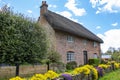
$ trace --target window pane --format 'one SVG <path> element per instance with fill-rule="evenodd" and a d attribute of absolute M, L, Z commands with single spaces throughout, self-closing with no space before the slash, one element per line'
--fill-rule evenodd
<path fill-rule="evenodd" d="M 86 45 L 87 45 L 87 40 L 83 40 L 83 44 Z"/>
<path fill-rule="evenodd" d="M 93 45 L 95 47 L 97 47 L 97 42 L 94 42 Z"/>
<path fill-rule="evenodd" d="M 74 52 L 67 52 L 67 61 L 74 61 L 75 60 L 74 56 Z"/>
<path fill-rule="evenodd" d="M 68 43 L 69 42 L 73 42 L 74 41 L 73 37 L 68 35 L 67 38 Z"/>

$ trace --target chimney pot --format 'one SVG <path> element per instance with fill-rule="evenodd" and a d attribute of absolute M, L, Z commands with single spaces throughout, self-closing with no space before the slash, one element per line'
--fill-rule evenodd
<path fill-rule="evenodd" d="M 48 4 L 47 6 L 46 1 L 42 1 L 42 4 L 40 8 L 42 8 L 44 6 L 48 7 Z"/>
<path fill-rule="evenodd" d="M 47 3 L 46 2 L 46 1 L 42 1 L 42 5 Z"/>
<path fill-rule="evenodd" d="M 41 17 L 45 12 L 46 14 L 47 10 L 48 4 L 47 6 L 46 1 L 42 1 L 42 5 L 40 7 L 40 13 Z"/>

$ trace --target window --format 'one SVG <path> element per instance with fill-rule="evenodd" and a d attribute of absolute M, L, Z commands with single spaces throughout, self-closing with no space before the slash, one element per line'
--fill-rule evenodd
<path fill-rule="evenodd" d="M 67 54 L 67 61 L 75 61 L 74 54 L 74 52 L 70 51 L 68 51 Z"/>
<path fill-rule="evenodd" d="M 67 37 L 67 41 L 70 42 L 74 42 L 74 40 L 73 36 L 68 35 Z"/>
<path fill-rule="evenodd" d="M 94 42 L 93 45 L 95 47 L 97 47 L 97 42 Z"/>
<path fill-rule="evenodd" d="M 94 52 L 94 57 L 95 59 L 98 58 L 97 54 L 95 53 Z"/>
<path fill-rule="evenodd" d="M 83 44 L 86 45 L 87 45 L 87 40 L 83 40 Z"/>

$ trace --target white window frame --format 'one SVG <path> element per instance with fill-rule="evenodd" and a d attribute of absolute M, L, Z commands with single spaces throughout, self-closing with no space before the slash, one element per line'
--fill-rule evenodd
<path fill-rule="evenodd" d="M 93 42 L 93 46 L 94 48 L 97 47 L 98 43 L 97 45 L 97 42 Z"/>
<path fill-rule="evenodd" d="M 74 37 L 69 35 L 67 37 L 67 41 L 70 42 L 74 42 Z"/>
<path fill-rule="evenodd" d="M 75 61 L 75 56 L 74 52 L 70 51 L 68 51 L 67 54 L 67 62 Z"/>
<path fill-rule="evenodd" d="M 86 45 L 87 45 L 88 41 L 87 40 L 83 40 L 83 44 Z"/>

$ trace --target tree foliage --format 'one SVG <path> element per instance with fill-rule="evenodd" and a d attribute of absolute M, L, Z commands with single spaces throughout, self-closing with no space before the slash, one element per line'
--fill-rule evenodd
<path fill-rule="evenodd" d="M 5 8 L 5 11 L 0 12 L 0 63 L 15 64 L 15 62 L 26 63 L 33 63 L 40 62 L 44 57 L 47 52 L 47 42 L 45 33 L 43 29 L 35 22 L 27 18 L 20 14 L 15 14 L 12 12 L 8 10 L 7 12 Z"/>
<path fill-rule="evenodd" d="M 61 58 L 60 54 L 56 51 L 54 50 L 52 50 L 48 53 L 47 58 L 48 60 L 49 58 L 49 62 L 52 63 L 59 63 L 61 59 Z"/>
<path fill-rule="evenodd" d="M 111 55 L 112 59 L 118 62 L 120 62 L 120 48 L 116 49 L 114 47 L 110 47 L 106 53 L 104 54 L 108 54 Z"/>

